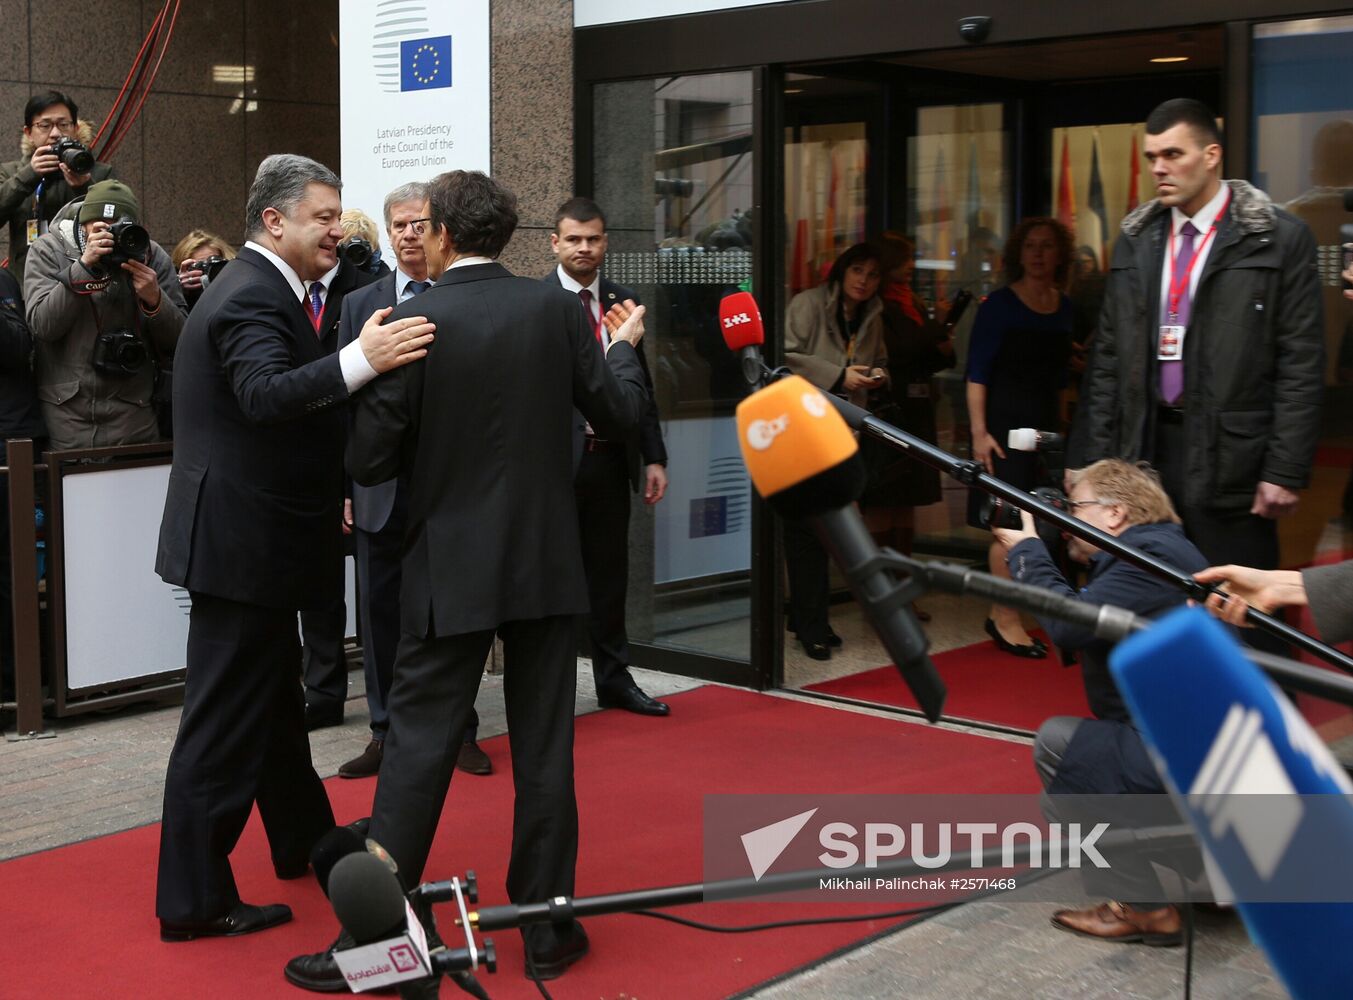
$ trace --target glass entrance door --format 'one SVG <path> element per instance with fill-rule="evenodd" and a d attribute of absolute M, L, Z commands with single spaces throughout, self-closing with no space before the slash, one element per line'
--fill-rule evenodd
<path fill-rule="evenodd" d="M 593 192 L 608 217 L 609 248 L 603 273 L 636 292 L 647 307 L 645 350 L 655 389 L 669 463 L 669 494 L 654 507 L 635 501 L 631 522 L 628 626 L 631 642 L 647 644 L 636 652 L 636 663 L 742 682 L 750 656 L 752 492 L 737 445 L 734 408 L 746 391 L 736 358 L 726 349 L 717 319 L 722 296 L 750 286 L 753 271 L 752 214 L 754 192 L 753 73 L 733 72 L 598 84 L 593 89 Z"/>

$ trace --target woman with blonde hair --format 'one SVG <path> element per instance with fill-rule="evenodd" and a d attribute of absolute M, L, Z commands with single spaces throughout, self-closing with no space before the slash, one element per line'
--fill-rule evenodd
<path fill-rule="evenodd" d="M 198 262 L 214 259 L 234 260 L 236 253 L 227 240 L 211 232 L 203 229 L 195 229 L 182 238 L 174 248 L 171 255 L 189 311 L 201 294 L 209 270 Z"/>

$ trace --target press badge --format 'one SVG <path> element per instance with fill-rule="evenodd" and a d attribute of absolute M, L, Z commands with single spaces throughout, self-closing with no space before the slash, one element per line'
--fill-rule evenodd
<path fill-rule="evenodd" d="M 29 219 L 26 224 L 27 245 L 32 246 L 39 236 L 39 224 L 37 219 Z"/>
<path fill-rule="evenodd" d="M 1182 360 L 1184 342 L 1186 334 L 1186 327 L 1179 325 L 1161 325 L 1159 329 L 1156 360 L 1169 361 Z"/>

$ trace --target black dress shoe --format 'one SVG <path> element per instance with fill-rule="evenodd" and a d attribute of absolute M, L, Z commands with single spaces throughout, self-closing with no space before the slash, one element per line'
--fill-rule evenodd
<path fill-rule="evenodd" d="M 1008 641 L 1002 635 L 992 619 L 988 618 L 984 624 L 984 629 L 994 642 L 998 649 L 1015 656 L 1034 659 L 1043 659 L 1047 657 L 1047 646 L 1035 642 L 1027 645 L 1015 644 Z"/>
<path fill-rule="evenodd" d="M 341 764 L 337 772 L 340 777 L 350 779 L 368 777 L 378 774 L 383 756 L 383 741 L 372 738 L 360 756 Z"/>
<path fill-rule="evenodd" d="M 843 647 L 843 640 L 829 625 L 827 632 L 827 637 L 826 644 L 833 649 Z"/>
<path fill-rule="evenodd" d="M 567 931 L 559 931 L 549 926 L 531 929 L 539 931 L 525 944 L 526 978 L 544 981 L 558 978 L 572 965 L 588 953 L 590 944 L 586 933 L 577 921 L 573 921 Z M 536 942 L 545 937 L 554 939 L 543 948 Z"/>
<path fill-rule="evenodd" d="M 810 658 L 821 661 L 826 661 L 831 659 L 831 649 L 828 642 L 812 642 L 800 639 L 800 642 L 805 652 Z"/>
<path fill-rule="evenodd" d="M 666 716 L 670 714 L 670 707 L 665 703 L 653 699 L 635 685 L 631 685 L 616 692 L 599 691 L 597 697 L 600 708 L 620 708 L 637 714 L 653 716 Z"/>
<path fill-rule="evenodd" d="M 347 931 L 342 931 L 336 940 L 323 952 L 297 956 L 288 961 L 284 969 L 284 975 L 289 982 L 303 989 L 318 992 L 348 992 L 349 988 L 344 975 L 333 958 L 334 951 L 355 947 L 356 942 Z"/>
<path fill-rule="evenodd" d="M 343 721 L 343 702 L 326 702 L 324 703 L 306 703 L 305 708 L 305 722 L 307 733 L 322 728 L 341 725 Z"/>
<path fill-rule="evenodd" d="M 463 742 L 458 752 L 456 768 L 470 774 L 483 776 L 491 774 L 493 770 L 491 759 L 475 741 L 471 740 Z"/>
<path fill-rule="evenodd" d="M 183 922 L 160 920 L 160 940 L 168 942 L 181 942 L 203 937 L 239 936 L 259 931 L 288 922 L 292 917 L 292 910 L 284 904 L 253 905 L 239 902 L 226 914 L 212 920 Z"/>

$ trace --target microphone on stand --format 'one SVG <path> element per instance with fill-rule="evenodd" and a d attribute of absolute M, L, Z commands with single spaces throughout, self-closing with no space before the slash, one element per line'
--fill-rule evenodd
<path fill-rule="evenodd" d="M 761 316 L 754 297 L 748 292 L 738 292 L 724 297 L 720 302 L 719 316 L 721 330 L 726 344 L 731 351 L 739 356 L 743 375 L 749 386 L 756 389 L 765 385 L 771 372 L 765 365 L 761 349 L 764 342 L 764 328 Z"/>
<path fill-rule="evenodd" d="M 910 578 L 899 584 L 884 554 L 872 539 L 853 503 L 865 487 L 866 475 L 853 434 L 822 393 L 803 378 L 790 375 L 752 394 L 737 406 L 738 431 L 743 458 L 756 490 L 782 517 L 811 519 L 817 526 L 828 551 L 845 574 L 851 590 L 930 722 L 939 719 L 947 691 L 927 654 L 928 640 L 911 611 L 911 601 L 921 589 Z"/>
<path fill-rule="evenodd" d="M 482 950 L 467 936 L 467 948 L 445 948 L 434 938 L 434 948 L 429 948 L 429 930 L 424 928 L 406 899 L 397 876 L 379 856 L 365 852 L 346 855 L 334 865 L 328 879 L 329 898 L 337 917 L 357 946 L 334 951 L 333 957 L 353 992 L 395 986 L 402 997 L 436 996 L 436 986 L 443 974 L 451 973 L 463 990 L 482 997 L 484 993 L 469 971 L 485 964 L 492 972 L 496 967 L 496 954 L 491 940 L 484 939 Z"/>

